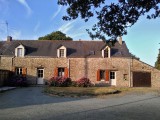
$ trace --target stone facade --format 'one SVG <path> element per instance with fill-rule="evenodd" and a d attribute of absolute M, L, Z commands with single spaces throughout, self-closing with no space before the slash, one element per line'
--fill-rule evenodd
<path fill-rule="evenodd" d="M 133 86 L 132 76 L 132 72 L 135 71 L 144 71 L 151 72 L 151 86 L 155 87 L 159 87 L 160 85 L 160 71 L 156 69 L 151 66 L 144 63 L 138 60 L 129 58 L 101 58 L 61 58 L 31 57 L 21 57 L 23 58 L 17 57 L 1 57 L 1 60 L 0 69 L 10 70 L 12 71 L 14 66 L 15 67 L 23 67 L 27 68 L 27 79 L 30 84 L 37 84 L 37 68 L 44 68 L 44 79 L 45 81 L 49 80 L 53 75 L 54 77 L 54 69 L 58 67 L 65 67 L 69 69 L 68 77 L 69 77 L 73 80 L 77 80 L 82 77 L 87 77 L 93 82 L 91 83 L 98 84 L 96 85 L 106 83 L 110 85 L 110 81 L 97 81 L 97 70 L 104 70 L 115 71 L 116 75 L 116 86 L 131 87 Z M 124 77 L 125 74 L 125 79 Z"/>

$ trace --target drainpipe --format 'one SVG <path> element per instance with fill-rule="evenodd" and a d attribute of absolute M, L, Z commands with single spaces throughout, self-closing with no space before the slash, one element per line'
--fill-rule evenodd
<path fill-rule="evenodd" d="M 13 56 L 12 59 L 12 70 L 14 66 L 15 65 L 14 60 L 15 56 Z"/>
<path fill-rule="evenodd" d="M 129 87 L 132 87 L 131 76 L 131 67 L 132 57 L 129 57 Z"/>
<path fill-rule="evenodd" d="M 68 57 L 68 76 L 70 79 L 70 59 Z"/>

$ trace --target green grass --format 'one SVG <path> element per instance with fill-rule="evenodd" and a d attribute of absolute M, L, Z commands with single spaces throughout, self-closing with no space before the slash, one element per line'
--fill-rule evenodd
<path fill-rule="evenodd" d="M 118 89 L 110 87 L 85 87 L 87 88 L 79 87 L 46 87 L 44 90 L 44 92 L 49 94 L 61 96 L 97 96 L 102 95 L 113 94 L 121 92 Z"/>
<path fill-rule="evenodd" d="M 142 87 L 133 88 L 123 87 L 85 87 L 87 88 L 79 87 L 45 87 L 44 90 L 44 92 L 51 95 L 64 96 L 78 97 L 83 96 L 101 96 L 110 94 L 125 93 L 134 93 L 132 92 L 139 93 L 145 93 L 143 94 L 150 92 L 156 92 L 160 94 L 160 88 L 156 88 Z"/>

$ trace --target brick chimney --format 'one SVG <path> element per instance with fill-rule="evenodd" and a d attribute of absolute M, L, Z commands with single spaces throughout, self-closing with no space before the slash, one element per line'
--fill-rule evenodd
<path fill-rule="evenodd" d="M 122 37 L 120 36 L 118 40 L 119 44 L 122 45 Z"/>
<path fill-rule="evenodd" d="M 12 41 L 12 37 L 11 36 L 7 36 L 7 42 L 11 42 Z"/>

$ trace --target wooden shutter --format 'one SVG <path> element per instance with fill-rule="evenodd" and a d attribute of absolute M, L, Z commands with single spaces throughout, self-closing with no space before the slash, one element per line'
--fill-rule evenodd
<path fill-rule="evenodd" d="M 58 75 L 58 68 L 55 68 L 54 71 L 54 77 L 57 77 Z"/>
<path fill-rule="evenodd" d="M 64 68 L 64 77 L 66 77 L 67 79 L 68 75 L 68 68 Z"/>
<path fill-rule="evenodd" d="M 109 70 L 106 70 L 106 81 L 109 81 Z"/>
<path fill-rule="evenodd" d="M 27 68 L 22 68 L 22 76 L 25 77 L 26 77 L 27 72 Z"/>
<path fill-rule="evenodd" d="M 100 70 L 98 70 L 97 73 L 97 81 L 100 81 Z"/>

